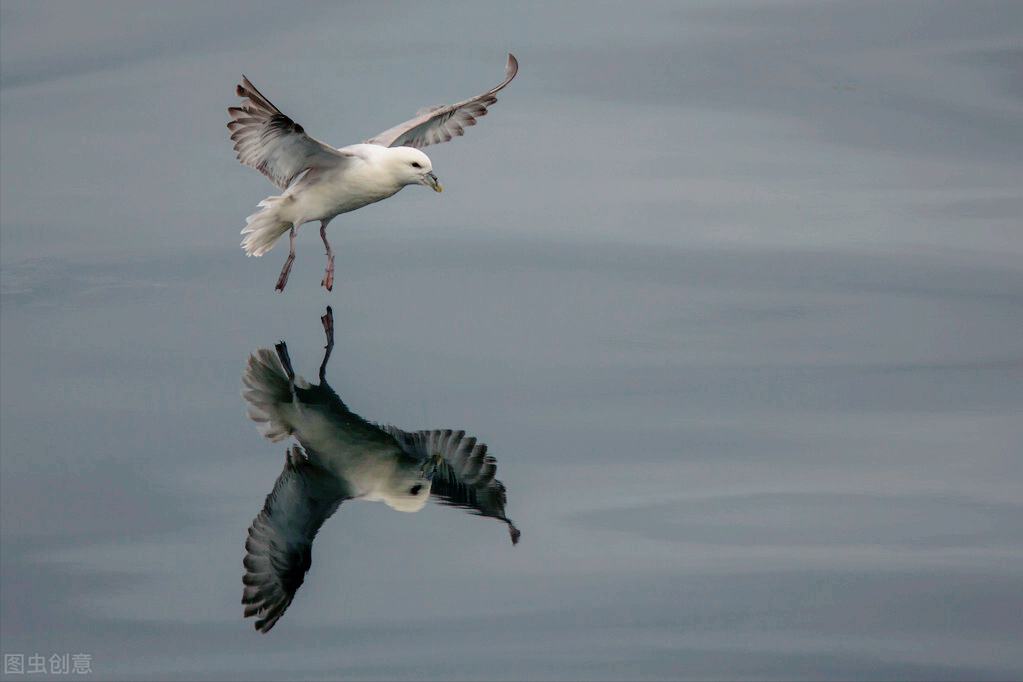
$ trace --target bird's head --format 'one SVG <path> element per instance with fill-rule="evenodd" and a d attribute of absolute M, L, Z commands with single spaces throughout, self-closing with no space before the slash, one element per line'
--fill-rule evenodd
<path fill-rule="evenodd" d="M 442 186 L 433 172 L 432 162 L 426 154 L 419 150 L 409 147 L 396 147 L 391 149 L 391 160 L 392 169 L 401 184 L 405 185 L 416 184 L 421 184 L 431 188 L 438 192 L 442 192 Z"/>
<path fill-rule="evenodd" d="M 432 478 L 439 464 L 442 460 L 439 454 L 425 460 L 413 460 L 404 456 L 400 458 L 387 485 L 381 493 L 381 497 L 387 505 L 396 510 L 407 512 L 417 512 L 424 507 L 429 498 L 432 485 Z"/>

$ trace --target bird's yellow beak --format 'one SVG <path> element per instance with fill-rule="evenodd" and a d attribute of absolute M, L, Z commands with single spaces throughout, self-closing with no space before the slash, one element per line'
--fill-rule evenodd
<path fill-rule="evenodd" d="M 433 172 L 429 172 L 422 175 L 423 183 L 430 187 L 439 193 L 442 192 L 442 186 Z"/>
<path fill-rule="evenodd" d="M 443 461 L 442 455 L 438 452 L 429 458 L 423 465 L 423 472 L 425 476 L 432 479 L 433 476 Z"/>

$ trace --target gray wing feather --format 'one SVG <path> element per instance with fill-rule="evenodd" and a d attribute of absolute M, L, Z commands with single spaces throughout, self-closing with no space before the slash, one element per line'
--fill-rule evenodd
<path fill-rule="evenodd" d="M 305 170 L 335 167 L 346 162 L 348 156 L 306 134 L 303 127 L 284 114 L 268 100 L 243 76 L 236 90 L 238 96 L 245 99 L 240 105 L 228 109 L 231 120 L 227 123 L 239 161 L 258 170 L 266 176 L 279 188 L 285 189 Z"/>
<path fill-rule="evenodd" d="M 476 124 L 476 118 L 487 114 L 487 107 L 497 102 L 496 93 L 506 86 L 516 75 L 518 68 L 517 59 L 509 53 L 506 65 L 506 79 L 499 85 L 484 93 L 455 104 L 444 106 L 435 106 L 421 110 L 414 118 L 389 129 L 364 142 L 387 147 L 405 146 L 419 148 L 448 141 L 455 137 L 463 135 L 465 128 Z"/>
<path fill-rule="evenodd" d="M 246 570 L 243 580 L 244 587 L 242 601 L 245 617 L 256 616 L 255 628 L 265 634 L 271 629 L 289 606 L 311 565 L 311 545 L 320 527 L 350 495 L 338 479 L 323 469 L 311 463 L 297 445 L 288 450 L 284 469 L 267 497 L 263 509 L 250 526 L 245 546 L 247 553 L 243 563 Z"/>
<path fill-rule="evenodd" d="M 506 515 L 505 508 L 507 501 L 505 485 L 496 478 L 496 459 L 487 453 L 487 446 L 476 441 L 474 437 L 466 437 L 464 431 L 441 430 L 406 432 L 391 426 L 384 426 L 384 430 L 394 436 L 410 454 L 418 458 L 427 458 L 439 453 L 443 460 L 437 468 L 432 479 L 431 495 L 443 504 L 466 509 L 483 516 L 499 519 L 507 524 L 512 543 L 517 544 L 521 533 Z"/>

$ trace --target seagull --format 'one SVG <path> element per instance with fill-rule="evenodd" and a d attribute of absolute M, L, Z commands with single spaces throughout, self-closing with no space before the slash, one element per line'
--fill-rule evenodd
<path fill-rule="evenodd" d="M 461 431 L 444 430 L 404 431 L 393 426 L 372 424 L 350 410 L 325 380 L 325 370 L 333 345 L 333 316 L 330 307 L 321 319 L 328 339 L 316 386 L 294 373 L 286 344 L 280 341 L 273 351 L 263 347 L 250 354 L 243 377 L 248 416 L 258 424 L 259 433 L 275 443 L 292 435 L 298 442 L 287 449 L 284 468 L 249 529 L 245 547 L 243 593 L 244 617 L 256 616 L 255 629 L 265 634 L 274 626 L 291 603 L 311 564 L 311 545 L 319 529 L 344 501 L 353 499 L 380 500 L 398 511 L 415 512 L 423 508 L 430 496 L 441 503 L 505 522 L 514 546 L 522 535 L 505 513 L 506 489 L 496 477 L 496 459 L 487 453 L 487 447 Z"/>
<path fill-rule="evenodd" d="M 420 184 L 441 192 L 443 187 L 434 173 L 431 159 L 418 149 L 460 136 L 497 101 L 496 94 L 514 78 L 518 69 L 517 59 L 509 53 L 506 64 L 505 79 L 501 84 L 479 95 L 454 104 L 424 108 L 413 118 L 360 143 L 335 149 L 307 135 L 303 127 L 282 112 L 260 93 L 244 75 L 235 92 L 244 102 L 227 110 L 231 120 L 227 123 L 239 161 L 260 171 L 285 193 L 266 198 L 258 204 L 259 210 L 247 217 L 242 246 L 248 256 L 263 256 L 285 232 L 290 232 L 290 252 L 274 289 L 283 291 L 295 256 L 294 243 L 296 228 L 307 222 L 319 221 L 321 238 L 326 248 L 327 264 L 321 285 L 332 291 L 334 255 L 324 230 L 334 217 L 392 196 L 407 185 Z"/>

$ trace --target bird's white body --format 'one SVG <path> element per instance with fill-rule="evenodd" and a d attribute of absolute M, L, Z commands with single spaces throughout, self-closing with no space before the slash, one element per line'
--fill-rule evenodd
<path fill-rule="evenodd" d="M 294 198 L 294 212 L 288 219 L 297 225 L 311 221 L 328 220 L 342 213 L 349 212 L 392 196 L 408 184 L 419 183 L 419 178 L 400 171 L 404 171 L 394 157 L 402 159 L 406 156 L 407 149 L 393 149 L 358 143 L 338 150 L 352 160 L 349 164 L 321 171 L 316 182 L 303 182 L 305 175 L 290 187 L 284 194 Z M 432 165 L 427 157 L 421 162 L 431 171 Z M 426 157 L 424 153 L 418 152 L 422 157 Z"/>
<path fill-rule="evenodd" d="M 282 195 L 289 201 L 283 202 L 278 210 L 280 218 L 298 226 L 310 221 L 329 220 L 340 214 L 358 209 L 391 196 L 402 188 L 383 172 L 378 163 L 357 159 L 344 169 L 333 169 L 323 172 L 316 182 L 304 182 L 302 177 Z"/>
<path fill-rule="evenodd" d="M 285 232 L 308 222 L 317 221 L 324 225 L 338 215 L 355 210 L 392 196 L 409 184 L 421 184 L 431 186 L 439 192 L 442 187 L 432 174 L 432 163 L 424 152 L 407 147 L 389 148 L 366 144 L 355 144 L 336 150 L 342 158 L 340 163 L 322 168 L 309 169 L 298 175 L 283 194 L 268 197 L 259 204 L 260 210 L 248 217 L 244 234 L 248 235 L 242 244 L 249 256 L 262 256 Z"/>

